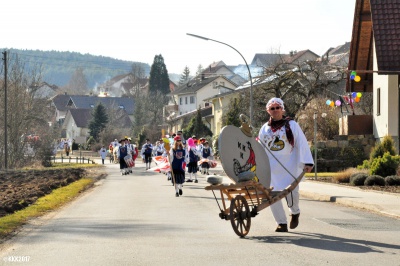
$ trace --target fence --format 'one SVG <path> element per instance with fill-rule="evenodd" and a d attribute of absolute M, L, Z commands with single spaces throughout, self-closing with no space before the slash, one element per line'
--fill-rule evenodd
<path fill-rule="evenodd" d="M 72 156 L 64 157 L 62 156 L 58 157 L 55 156 L 51 157 L 51 159 L 54 163 L 59 162 L 64 163 L 86 163 L 91 164 L 89 163 L 94 163 L 93 159 L 92 159 L 89 157 L 70 157 Z"/>

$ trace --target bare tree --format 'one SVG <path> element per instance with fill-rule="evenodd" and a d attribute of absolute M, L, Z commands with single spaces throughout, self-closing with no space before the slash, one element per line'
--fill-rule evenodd
<path fill-rule="evenodd" d="M 12 58 L 7 61 L 8 68 L 7 93 L 7 136 L 8 134 L 7 143 L 4 143 L 4 116 L 0 117 L 0 139 L 0 150 L 3 151 L 6 144 L 8 148 L 8 167 L 13 168 L 19 167 L 29 162 L 32 154 L 27 154 L 28 140 L 28 135 L 39 135 L 39 138 L 42 138 L 41 134 L 48 132 L 50 118 L 47 110 L 49 109 L 47 100 L 39 97 L 35 97 L 38 89 L 39 88 L 31 84 L 40 84 L 42 79 L 41 70 L 40 66 L 32 67 L 29 73 L 25 68 L 25 65 L 16 57 Z M 4 90 L 0 90 L 0 110 L 4 110 L 5 106 Z M 0 161 L 4 163 L 4 158 L 5 154 L 1 151 L 0 156 Z M 4 80 L 1 80 L 1 86 L 4 86 Z"/>

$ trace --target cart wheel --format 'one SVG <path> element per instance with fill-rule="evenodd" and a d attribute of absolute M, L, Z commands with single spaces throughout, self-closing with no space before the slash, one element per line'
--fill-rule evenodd
<path fill-rule="evenodd" d="M 238 195 L 233 199 L 231 200 L 230 211 L 230 218 L 233 229 L 238 236 L 243 237 L 247 235 L 250 229 L 251 223 L 251 217 L 250 210 L 248 204 L 246 200 L 243 196 L 239 195 Z"/>

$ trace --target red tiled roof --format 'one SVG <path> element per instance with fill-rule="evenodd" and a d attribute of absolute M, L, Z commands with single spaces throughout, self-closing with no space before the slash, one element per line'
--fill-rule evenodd
<path fill-rule="evenodd" d="M 370 0 L 372 17 L 373 30 L 374 34 L 378 68 L 379 71 L 400 71 L 400 0 Z"/>

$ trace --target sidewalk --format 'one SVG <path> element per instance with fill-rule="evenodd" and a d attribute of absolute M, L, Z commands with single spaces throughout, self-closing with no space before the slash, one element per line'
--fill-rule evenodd
<path fill-rule="evenodd" d="M 400 194 L 398 195 L 393 193 L 366 191 L 356 187 L 352 187 L 336 184 L 312 181 L 312 180 L 303 179 L 300 185 L 300 193 L 301 197 L 320 201 L 337 203 L 345 206 L 368 210 L 379 214 L 400 219 Z M 224 172 L 219 160 L 217 167 L 210 169 L 210 173 L 215 173 L 224 177 L 228 180 Z"/>

